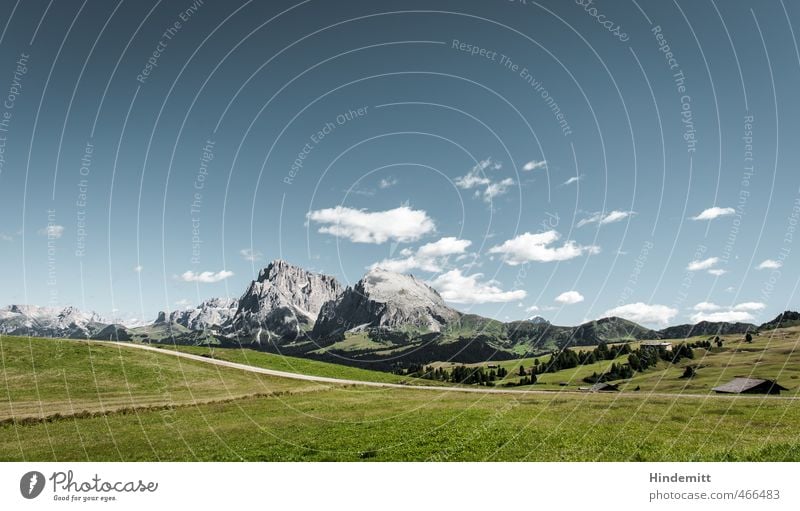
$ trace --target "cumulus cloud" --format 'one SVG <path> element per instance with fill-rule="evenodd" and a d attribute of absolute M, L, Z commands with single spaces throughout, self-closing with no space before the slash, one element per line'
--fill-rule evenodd
<path fill-rule="evenodd" d="M 575 183 L 579 182 L 582 178 L 584 176 L 574 176 L 567 179 L 563 184 L 562 182 L 562 186 L 566 186 Z"/>
<path fill-rule="evenodd" d="M 616 307 L 605 312 L 604 317 L 618 316 L 636 322 L 650 324 L 666 325 L 678 314 L 679 310 L 663 305 L 654 304 L 653 305 L 637 302 Z"/>
<path fill-rule="evenodd" d="M 734 306 L 734 310 L 741 311 L 754 311 L 752 312 L 763 310 L 766 306 L 766 304 L 759 302 L 744 302 Z"/>
<path fill-rule="evenodd" d="M 772 269 L 778 269 L 782 267 L 782 262 L 770 259 L 766 259 L 759 264 L 756 268 L 757 270 Z"/>
<path fill-rule="evenodd" d="M 728 207 L 726 208 L 716 207 L 717 206 L 706 209 L 696 216 L 690 218 L 693 220 L 712 220 L 721 217 L 735 214 L 735 209 Z"/>
<path fill-rule="evenodd" d="M 501 255 L 506 263 L 513 266 L 528 262 L 548 262 L 569 260 L 585 254 L 597 254 L 601 249 L 597 246 L 582 246 L 573 241 L 566 241 L 560 246 L 553 246 L 562 237 L 557 231 L 551 230 L 535 234 L 527 232 L 507 241 L 500 245 L 490 248 L 489 253 Z"/>
<path fill-rule="evenodd" d="M 572 304 L 576 304 L 584 301 L 584 296 L 576 291 L 568 291 L 562 293 L 555 298 L 556 302 L 567 305 Z"/>
<path fill-rule="evenodd" d="M 186 282 L 209 283 L 215 283 L 228 278 L 234 275 L 232 271 L 222 270 L 218 272 L 207 271 L 196 273 L 192 271 L 187 271 L 180 275 L 180 279 Z"/>
<path fill-rule="evenodd" d="M 706 302 L 700 302 L 693 307 L 695 314 L 691 315 L 691 320 L 696 323 L 701 321 L 720 322 L 740 322 L 751 321 L 755 318 L 752 313 L 763 310 L 766 306 L 763 302 L 745 302 L 737 304 L 731 307 L 723 307 L 714 303 Z"/>
<path fill-rule="evenodd" d="M 478 273 L 467 276 L 463 275 L 459 269 L 454 269 L 436 277 L 430 283 L 442 296 L 446 300 L 450 302 L 475 304 L 480 303 L 494 303 L 509 302 L 524 299 L 527 294 L 524 290 L 503 291 L 499 286 L 499 282 L 492 280 L 482 282 L 483 274 Z"/>
<path fill-rule="evenodd" d="M 60 238 L 63 234 L 65 229 L 62 225 L 51 224 L 37 231 L 38 234 L 52 239 L 56 239 Z"/>
<path fill-rule="evenodd" d="M 721 309 L 720 305 L 710 302 L 700 302 L 694 306 L 694 310 L 697 311 L 707 312 L 714 311 Z"/>
<path fill-rule="evenodd" d="M 691 316 L 691 320 L 695 323 L 703 321 L 716 322 L 743 322 L 752 321 L 754 318 L 750 312 L 744 311 L 728 310 L 730 311 L 706 312 L 697 312 Z"/>
<path fill-rule="evenodd" d="M 426 257 L 437 257 L 464 253 L 471 244 L 472 242 L 468 240 L 459 239 L 455 237 L 444 237 L 437 241 L 423 245 L 418 250 L 418 255 Z"/>
<path fill-rule="evenodd" d="M 323 225 L 319 228 L 318 232 L 348 239 L 353 242 L 362 243 L 380 244 L 390 240 L 398 242 L 408 242 L 415 241 L 424 235 L 434 231 L 436 226 L 433 221 L 424 210 L 415 210 L 407 206 L 402 206 L 391 210 L 372 212 L 340 206 L 312 211 L 306 215 L 309 220 Z"/>
<path fill-rule="evenodd" d="M 709 268 L 708 273 L 715 276 L 719 276 L 723 275 L 727 273 L 727 271 L 723 269 L 710 269 Z"/>
<path fill-rule="evenodd" d="M 580 227 L 593 223 L 597 223 L 600 225 L 605 225 L 621 221 L 636 213 L 632 211 L 623 211 L 615 210 L 606 214 L 601 212 L 595 213 L 589 217 L 578 222 L 577 226 Z"/>
<path fill-rule="evenodd" d="M 523 171 L 531 171 L 543 168 L 546 168 L 547 164 L 546 160 L 536 161 L 538 160 L 533 160 L 526 163 L 522 168 Z"/>
<path fill-rule="evenodd" d="M 263 255 L 261 252 L 251 248 L 241 249 L 240 254 L 245 260 L 253 262 L 263 260 Z"/>
<path fill-rule="evenodd" d="M 499 181 L 494 181 L 486 175 L 486 169 L 497 170 L 502 169 L 502 164 L 495 162 L 490 158 L 481 161 L 476 165 L 465 175 L 457 177 L 454 182 L 457 187 L 466 190 L 471 189 L 475 189 L 475 197 L 482 197 L 484 201 L 490 202 L 496 197 L 506 193 L 516 182 L 510 178 L 506 178 Z"/>
<path fill-rule="evenodd" d="M 403 258 L 393 259 L 387 259 L 373 264 L 370 268 L 379 267 L 391 271 L 402 273 L 415 269 L 431 272 L 438 272 L 442 270 L 448 256 L 453 255 L 464 254 L 472 242 L 454 237 L 444 237 L 437 241 L 423 245 L 418 248 L 416 252 L 406 248 L 400 252 Z"/>
<path fill-rule="evenodd" d="M 701 260 L 695 260 L 691 261 L 687 267 L 687 271 L 697 271 L 708 270 L 714 267 L 719 261 L 719 257 L 712 257 Z"/>

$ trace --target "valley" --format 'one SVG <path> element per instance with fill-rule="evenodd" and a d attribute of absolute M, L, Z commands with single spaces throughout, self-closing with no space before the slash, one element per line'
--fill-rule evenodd
<path fill-rule="evenodd" d="M 755 396 L 743 398 L 635 392 L 608 394 L 557 390 L 549 392 L 469 388 L 470 392 L 454 392 L 450 389 L 386 388 L 313 382 L 267 376 L 182 359 L 158 349 L 152 352 L 116 345 L 97 346 L 93 343 L 3 337 L 1 345 L 6 376 L 0 402 L 15 405 L 40 402 L 38 410 L 50 414 L 38 420 L 7 419 L 0 422 L 0 459 L 8 461 L 131 461 L 152 460 L 275 461 L 388 460 L 483 461 L 661 461 L 800 460 L 800 408 L 792 398 Z M 7 390 L 31 361 L 24 356 L 31 344 L 40 368 L 28 386 L 12 393 Z M 78 364 L 56 371 L 42 362 L 66 350 L 61 356 L 97 364 L 94 373 L 89 364 Z M 110 377 L 102 371 L 118 365 L 128 377 Z M 274 365 L 268 357 L 250 362 Z M 164 402 L 167 390 L 171 394 L 172 404 Z M 114 399 L 120 399 L 121 408 L 113 408 Z M 166 375 L 160 380 L 152 377 L 159 372 Z M 385 379 L 384 372 L 371 375 Z"/>
<path fill-rule="evenodd" d="M 261 272 L 239 299 L 209 299 L 194 308 L 160 313 L 151 324 L 125 326 L 73 308 L 58 309 L 13 305 L 0 310 L 0 459 L 22 461 L 107 460 L 399 460 L 588 461 L 800 460 L 800 315 L 789 310 L 763 325 L 704 322 L 652 330 L 622 318 L 601 318 L 572 327 L 553 325 L 540 317 L 506 323 L 451 309 L 433 288 L 412 276 L 373 269 L 354 286 L 344 287 L 331 279 L 276 260 Z M 764 387 L 780 390 L 780 395 L 748 394 Z M 719 393 L 741 384 L 741 393 Z"/>

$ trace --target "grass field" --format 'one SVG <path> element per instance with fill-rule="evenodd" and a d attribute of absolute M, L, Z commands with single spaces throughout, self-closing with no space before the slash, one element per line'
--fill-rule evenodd
<path fill-rule="evenodd" d="M 176 410 L 57 421 L 19 427 L 0 425 L 0 457 L 4 460 L 176 460 L 383 460 L 591 461 L 596 460 L 800 460 L 800 407 L 791 400 L 671 399 L 635 399 L 593 394 L 564 397 L 557 396 L 469 395 L 406 389 L 373 390 L 341 389 L 182 408 Z"/>
<path fill-rule="evenodd" d="M 165 349 L 175 349 L 183 352 L 214 357 L 218 359 L 275 370 L 318 376 L 346 379 L 392 383 L 405 383 L 412 384 L 416 383 L 431 384 L 426 380 L 418 380 L 385 372 L 368 370 L 337 364 L 318 361 L 295 357 L 290 357 L 248 349 L 195 347 L 191 346 L 165 346 Z"/>
<path fill-rule="evenodd" d="M 144 406 L 177 405 L 263 394 L 305 391 L 331 387 L 310 382 L 300 382 L 240 371 L 140 350 L 127 349 L 101 343 L 53 339 L 20 338 L 0 336 L 0 420 L 12 417 L 41 417 L 56 414 L 73 414 L 85 411 L 92 412 Z"/>
<path fill-rule="evenodd" d="M 720 397 L 703 390 L 705 397 L 651 396 L 648 392 L 512 394 L 466 394 L 460 392 L 330 385 L 271 377 L 131 348 L 76 341 L 0 337 L 0 418 L 0 461 L 160 460 L 454 460 L 537 461 L 649 460 L 654 461 L 728 460 L 800 461 L 800 401 L 773 397 Z M 770 371 L 787 360 L 796 372 L 793 348 L 798 332 L 788 331 L 778 339 L 764 336 L 741 348 L 732 344 L 690 362 L 703 365 L 698 375 L 759 368 Z M 213 356 L 281 370 L 316 372 L 321 376 L 395 379 L 392 375 L 248 351 L 216 349 Z M 658 370 L 636 376 L 642 388 L 672 388 L 658 381 Z M 794 392 L 790 371 L 778 379 Z"/>
<path fill-rule="evenodd" d="M 800 326 L 771 331 L 765 331 L 753 337 L 753 343 L 746 343 L 741 335 L 722 336 L 726 340 L 721 348 L 713 347 L 709 349 L 695 348 L 695 359 L 684 359 L 676 364 L 661 362 L 655 367 L 637 374 L 629 380 L 619 381 L 621 391 L 632 391 L 637 387 L 643 392 L 704 394 L 738 376 L 774 379 L 789 390 L 781 394 L 785 396 L 800 396 Z M 595 372 L 599 374 L 607 370 L 612 362 L 625 362 L 628 357 L 620 357 L 614 361 L 602 361 L 589 365 L 537 375 L 538 384 L 525 388 L 574 390 L 589 385 L 582 380 Z M 533 366 L 534 358 L 475 364 L 469 366 L 482 366 L 487 369 L 491 365 L 502 366 L 509 372 L 504 381 L 516 383 L 519 379 L 518 369 L 521 364 L 528 370 Z M 665 340 L 674 344 L 707 340 L 706 335 L 685 339 Z M 696 367 L 696 376 L 690 379 L 680 378 L 686 366 Z M 538 357 L 541 364 L 547 364 L 550 355 Z M 451 367 L 458 364 L 436 363 L 432 366 Z M 594 348 L 585 346 L 570 349 L 581 351 Z M 630 343 L 634 349 L 640 343 Z"/>

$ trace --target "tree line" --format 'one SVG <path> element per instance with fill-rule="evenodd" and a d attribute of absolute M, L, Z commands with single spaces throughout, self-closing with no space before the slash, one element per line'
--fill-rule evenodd
<path fill-rule="evenodd" d="M 600 374 L 596 372 L 582 380 L 587 383 L 594 383 L 631 378 L 638 372 L 642 372 L 656 366 L 660 360 L 676 364 L 685 358 L 694 359 L 693 348 L 711 348 L 712 342 L 707 340 L 693 343 L 682 343 L 673 346 L 671 351 L 662 346 L 643 345 L 633 350 L 628 343 L 610 346 L 603 342 L 592 350 L 576 351 L 565 347 L 552 353 L 549 360 L 543 363 L 538 358 L 534 359 L 532 366 L 528 370 L 521 364 L 515 373 L 521 378 L 517 381 L 502 382 L 504 386 L 530 385 L 537 382 L 537 374 L 552 373 L 602 361 L 615 360 L 607 370 Z M 413 363 L 405 367 L 396 369 L 395 373 L 412 377 L 452 383 L 492 386 L 509 375 L 506 367 L 487 368 L 483 366 L 472 366 L 458 365 L 451 368 L 427 366 Z M 617 359 L 627 355 L 627 361 L 616 362 Z"/>

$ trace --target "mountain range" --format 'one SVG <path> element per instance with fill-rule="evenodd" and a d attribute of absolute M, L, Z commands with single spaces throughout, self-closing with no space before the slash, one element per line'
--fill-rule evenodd
<path fill-rule="evenodd" d="M 333 277 L 309 271 L 277 259 L 263 269 L 238 299 L 209 299 L 192 308 L 160 313 L 152 324 L 132 327 L 107 321 L 97 314 L 82 312 L 72 306 L 63 309 L 14 304 L 0 310 L 0 334 L 178 344 L 240 346 L 359 365 L 364 364 L 389 368 L 402 363 L 426 363 L 437 360 L 468 362 L 521 357 L 571 345 L 592 345 L 604 342 L 738 334 L 800 322 L 800 314 L 788 311 L 760 327 L 747 323 L 699 323 L 673 326 L 656 331 L 619 317 L 602 318 L 575 326 L 557 326 L 538 316 L 522 321 L 503 322 L 459 311 L 447 305 L 437 291 L 415 276 L 374 268 L 353 286 L 343 286 Z"/>

